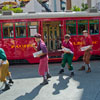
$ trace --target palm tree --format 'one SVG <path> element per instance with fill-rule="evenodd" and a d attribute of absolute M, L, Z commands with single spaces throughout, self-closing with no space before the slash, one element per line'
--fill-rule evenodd
<path fill-rule="evenodd" d="M 72 7 L 71 0 L 66 0 L 67 3 L 66 4 L 67 8 L 66 6 L 67 10 L 71 10 Z"/>

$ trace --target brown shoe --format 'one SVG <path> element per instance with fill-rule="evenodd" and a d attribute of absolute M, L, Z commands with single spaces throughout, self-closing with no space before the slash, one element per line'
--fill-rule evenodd
<path fill-rule="evenodd" d="M 91 69 L 89 67 L 88 70 L 85 72 L 87 73 L 91 72 Z"/>
<path fill-rule="evenodd" d="M 81 71 L 85 70 L 85 66 L 83 66 L 79 69 L 77 70 Z"/>

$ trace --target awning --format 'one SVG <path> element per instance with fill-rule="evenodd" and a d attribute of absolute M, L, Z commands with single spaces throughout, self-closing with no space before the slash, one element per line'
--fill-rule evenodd
<path fill-rule="evenodd" d="M 28 2 L 31 0 L 20 0 L 18 1 Z"/>
<path fill-rule="evenodd" d="M 11 5 L 9 4 L 13 5 L 17 5 L 17 2 L 11 1 L 7 1 L 2 3 L 4 4 L 2 5 Z"/>

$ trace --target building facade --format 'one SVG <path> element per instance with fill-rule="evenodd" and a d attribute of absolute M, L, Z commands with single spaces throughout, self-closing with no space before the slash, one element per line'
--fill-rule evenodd
<path fill-rule="evenodd" d="M 51 11 L 55 12 L 59 12 L 67 10 L 66 9 L 66 0 L 49 0 L 49 2 L 47 2 L 48 7 L 52 10 Z M 36 1 L 38 0 L 30 0 L 30 1 L 26 6 L 22 8 L 23 10 L 23 12 L 43 12 L 46 10 Z"/>
<path fill-rule="evenodd" d="M 76 5 L 77 6 L 81 8 L 81 4 L 83 3 L 87 4 L 87 0 L 71 0 L 72 2 L 72 7 Z M 100 2 L 100 0 L 91 0 L 91 7 L 95 7 L 98 2 Z"/>
<path fill-rule="evenodd" d="M 51 11 L 56 12 L 66 11 L 68 7 L 67 6 L 67 1 L 69 0 L 49 0 L 47 3 L 47 4 Z M 45 11 L 44 7 L 41 6 L 41 4 L 38 4 L 40 3 L 36 0 L 29 0 L 31 1 L 24 6 L 26 7 L 22 7 L 24 13 L 25 12 L 44 12 Z M 81 4 L 84 3 L 86 4 L 87 2 L 87 0 L 71 0 L 71 7 L 75 6 L 75 5 L 81 8 Z M 100 0 L 91 0 L 91 7 L 95 7 L 99 9 L 97 10 L 100 10 Z M 0 3 L 6 1 L 12 1 L 10 0 L 0 0 Z M 18 4 L 19 2 L 19 0 L 16 0 L 17 2 Z M 15 0 L 11 0 L 14 1 L 15 1 Z"/>

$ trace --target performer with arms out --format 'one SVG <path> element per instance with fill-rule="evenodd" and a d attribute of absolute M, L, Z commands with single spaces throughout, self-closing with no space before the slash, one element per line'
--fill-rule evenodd
<path fill-rule="evenodd" d="M 67 34 L 64 36 L 64 40 L 62 45 L 62 49 L 64 49 L 63 51 L 64 53 L 61 65 L 61 71 L 60 69 L 59 74 L 62 74 L 64 72 L 64 68 L 66 64 L 67 61 L 68 63 L 68 68 L 71 73 L 71 76 L 74 76 L 73 66 L 72 65 L 72 61 L 73 57 L 74 49 L 73 45 L 70 40 L 70 36 L 71 35 Z M 71 51 L 67 51 L 63 48 L 71 49 L 69 50 Z"/>

